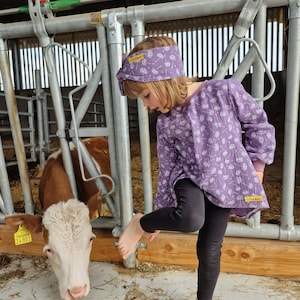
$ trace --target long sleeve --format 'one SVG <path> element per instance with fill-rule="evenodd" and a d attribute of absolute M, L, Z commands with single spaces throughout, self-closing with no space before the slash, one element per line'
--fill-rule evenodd
<path fill-rule="evenodd" d="M 174 206 L 175 204 L 174 197 L 171 196 L 173 192 L 170 186 L 172 172 L 175 167 L 176 163 L 175 164 L 177 155 L 174 146 L 174 144 L 166 139 L 165 134 L 162 129 L 163 123 L 158 121 L 157 126 L 157 150 L 159 161 L 158 189 L 157 194 L 154 201 L 155 203 L 155 207 L 158 208 Z"/>
<path fill-rule="evenodd" d="M 245 141 L 244 142 L 246 150 L 252 162 L 260 161 L 266 164 L 270 164 L 273 162 L 276 143 L 275 140 L 275 129 L 268 121 L 266 113 L 260 105 L 248 94 L 240 83 L 234 79 L 230 79 L 228 82 L 228 87 L 229 99 L 231 100 L 234 110 L 239 122 L 241 123 L 241 127 L 244 132 Z"/>

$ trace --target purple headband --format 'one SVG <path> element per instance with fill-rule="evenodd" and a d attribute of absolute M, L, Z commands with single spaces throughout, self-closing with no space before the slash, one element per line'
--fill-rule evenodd
<path fill-rule="evenodd" d="M 176 78 L 184 76 L 184 69 L 181 57 L 179 50 L 177 46 L 165 46 L 138 51 L 131 55 L 126 57 L 122 64 L 122 68 L 118 72 L 116 76 L 119 82 L 119 87 L 122 95 L 126 95 L 123 89 L 123 80 L 130 80 L 140 82 L 150 82 Z"/>

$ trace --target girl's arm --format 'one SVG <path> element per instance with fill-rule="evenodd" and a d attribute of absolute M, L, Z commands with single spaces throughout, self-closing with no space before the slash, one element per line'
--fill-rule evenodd
<path fill-rule="evenodd" d="M 243 87 L 239 82 L 231 78 L 228 82 L 228 91 L 230 100 L 237 117 L 245 134 L 245 148 L 249 155 L 257 172 L 264 172 L 264 164 L 272 164 L 274 157 L 274 153 L 276 145 L 275 138 L 275 128 L 268 121 L 267 116 L 264 110 Z"/>
<path fill-rule="evenodd" d="M 172 195 L 171 185 L 170 181 L 170 177 L 175 166 L 176 159 L 177 155 L 175 150 L 174 145 L 170 139 L 168 139 L 163 131 L 163 125 L 158 120 L 157 127 L 157 153 L 159 161 L 158 189 L 157 194 L 155 200 L 155 208 L 170 207 L 175 206 L 175 201 Z"/>

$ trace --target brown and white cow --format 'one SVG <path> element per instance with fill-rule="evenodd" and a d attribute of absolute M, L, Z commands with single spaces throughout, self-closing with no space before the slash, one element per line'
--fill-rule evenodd
<path fill-rule="evenodd" d="M 63 166 L 61 150 L 58 150 L 49 156 L 40 181 L 39 194 L 40 201 L 44 212 L 43 217 L 24 214 L 16 214 L 5 218 L 6 224 L 11 225 L 18 225 L 22 224 L 29 230 L 33 232 L 38 232 L 42 231 L 45 242 L 44 251 L 47 255 L 57 277 L 58 281 L 61 298 L 67 300 L 72 300 L 84 297 L 89 293 L 90 285 L 88 271 L 92 242 L 95 237 L 92 231 L 91 218 L 100 207 L 101 203 L 101 196 L 93 180 L 91 181 L 83 181 L 80 172 L 77 150 L 71 142 L 70 147 L 78 193 L 78 197 L 80 201 L 74 198 L 68 178 Z M 99 137 L 92 137 L 83 141 L 89 152 L 100 169 L 102 174 L 110 175 L 110 167 L 108 146 L 107 139 Z M 107 179 L 103 179 L 109 190 L 112 184 Z M 90 175 L 85 170 L 87 178 Z"/>

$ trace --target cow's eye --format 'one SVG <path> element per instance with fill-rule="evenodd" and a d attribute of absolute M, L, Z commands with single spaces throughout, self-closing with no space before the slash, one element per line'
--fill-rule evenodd
<path fill-rule="evenodd" d="M 96 236 L 93 234 L 90 238 L 90 243 L 94 240 Z"/>
<path fill-rule="evenodd" d="M 46 256 L 53 255 L 53 250 L 48 246 L 50 245 L 46 245 L 47 246 L 44 246 L 43 252 L 46 254 L 48 255 Z"/>

